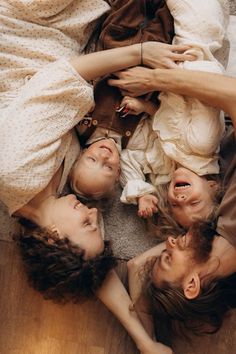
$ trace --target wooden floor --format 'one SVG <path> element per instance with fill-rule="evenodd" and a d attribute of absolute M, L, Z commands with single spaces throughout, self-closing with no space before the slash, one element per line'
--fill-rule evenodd
<path fill-rule="evenodd" d="M 44 299 L 32 289 L 28 285 L 15 244 L 12 242 L 0 241 L 0 354 L 138 354 L 136 347 L 125 331 L 104 306 L 97 300 L 91 300 L 79 305 L 72 304 L 58 305 Z M 174 348 L 175 354 L 236 354 L 236 310 L 226 321 L 221 331 L 213 336 L 194 339 L 192 345 L 181 340 L 176 342 Z M 119 265 L 118 272 L 125 280 L 126 276 L 126 266 L 124 262 Z"/>
<path fill-rule="evenodd" d="M 60 305 L 44 300 L 41 296 L 28 286 L 15 244 L 8 242 L 0 241 L 0 354 L 125 354 L 138 354 L 134 344 L 125 331 L 118 322 L 98 300 L 89 301 L 79 305 L 72 304 Z M 126 266 L 123 262 L 119 267 L 119 272 L 125 276 L 126 271 Z"/>

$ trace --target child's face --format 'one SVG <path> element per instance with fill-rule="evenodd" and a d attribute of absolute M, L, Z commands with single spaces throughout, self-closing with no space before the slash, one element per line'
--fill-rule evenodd
<path fill-rule="evenodd" d="M 214 204 L 213 197 L 217 189 L 217 183 L 214 181 L 208 181 L 203 177 L 201 177 L 189 170 L 185 168 L 178 168 L 174 173 L 169 187 L 168 194 L 168 199 L 171 206 L 173 216 L 178 223 L 185 227 L 189 227 L 195 220 L 202 220 L 208 217 L 212 210 Z"/>
<path fill-rule="evenodd" d="M 72 177 L 72 189 L 79 194 L 90 197 L 99 198 L 110 193 L 119 177 L 120 167 L 120 156 L 114 141 L 110 139 L 104 139 L 94 143 L 82 152 L 82 154 L 75 166 Z"/>

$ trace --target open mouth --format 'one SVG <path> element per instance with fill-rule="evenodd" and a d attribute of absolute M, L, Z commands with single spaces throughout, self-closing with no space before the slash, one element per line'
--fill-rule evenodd
<path fill-rule="evenodd" d="M 81 206 L 83 204 L 81 202 L 77 200 L 74 206 L 74 209 L 78 210 Z"/>
<path fill-rule="evenodd" d="M 174 186 L 175 189 L 180 190 L 188 188 L 192 185 L 186 182 L 176 182 Z"/>

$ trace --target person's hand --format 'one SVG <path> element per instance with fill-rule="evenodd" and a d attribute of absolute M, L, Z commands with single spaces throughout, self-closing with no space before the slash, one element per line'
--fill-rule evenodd
<path fill-rule="evenodd" d="M 148 349 L 141 351 L 141 354 L 174 354 L 174 353 L 171 348 L 161 343 L 152 341 L 152 344 L 150 344 Z"/>
<path fill-rule="evenodd" d="M 141 44 L 142 48 L 140 48 L 141 63 L 145 66 L 152 68 L 174 68 L 178 67 L 177 63 L 179 62 L 196 60 L 196 57 L 193 55 L 185 53 L 185 51 L 189 50 L 192 46 L 184 45 L 171 45 L 163 43 L 151 41 L 149 42 L 145 42 Z"/>
<path fill-rule="evenodd" d="M 143 99 L 139 98 L 129 97 L 131 96 L 125 96 L 122 100 L 120 106 L 125 106 L 125 107 L 129 112 L 129 114 L 138 115 L 143 112 L 146 112 L 146 107 L 148 103 L 148 102 Z"/>
<path fill-rule="evenodd" d="M 157 197 L 151 194 L 149 194 L 139 197 L 138 202 L 138 215 L 143 218 L 152 217 L 153 213 L 155 213 L 158 211 L 157 204 L 158 206 L 158 201 Z"/>
<path fill-rule="evenodd" d="M 153 91 L 158 90 L 158 82 L 153 78 L 155 70 L 138 66 L 122 71 L 112 74 L 117 77 L 108 80 L 109 85 L 118 87 L 123 95 L 124 96 L 136 97 Z M 156 79 L 157 74 L 154 78 Z"/>
<path fill-rule="evenodd" d="M 136 98 L 128 96 L 125 96 L 122 101 L 121 104 L 121 106 L 125 106 L 125 107 L 128 111 L 129 114 L 138 115 L 143 112 L 147 113 L 150 115 L 156 114 L 155 113 L 158 107 L 152 102 L 151 101 L 140 98 Z"/>

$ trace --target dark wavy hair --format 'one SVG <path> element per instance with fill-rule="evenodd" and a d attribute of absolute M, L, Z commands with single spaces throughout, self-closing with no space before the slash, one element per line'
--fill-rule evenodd
<path fill-rule="evenodd" d="M 117 263 L 110 247 L 109 241 L 105 241 L 105 248 L 101 254 L 92 259 L 84 260 L 84 250 L 79 247 L 66 238 L 60 239 L 56 233 L 27 222 L 21 219 L 21 224 L 25 225 L 19 237 L 15 238 L 19 246 L 30 284 L 47 299 L 51 299 L 57 302 L 65 303 L 69 301 L 78 302 L 88 297 L 92 296 L 101 285 L 107 274 Z"/>
<path fill-rule="evenodd" d="M 236 308 L 236 272 L 226 278 L 218 279 L 210 277 L 202 279 L 200 293 L 196 299 L 187 299 L 184 294 L 183 289 L 177 284 L 171 284 L 165 281 L 160 288 L 150 282 L 147 291 L 150 297 L 152 311 L 154 320 L 157 339 L 167 344 L 171 345 L 171 340 L 177 336 L 182 336 L 188 339 L 190 334 L 201 336 L 202 335 L 215 333 L 219 330 L 223 322 L 224 317 L 230 308 Z M 213 237 L 217 237 L 214 228 L 214 224 L 202 222 L 194 225 L 191 229 L 191 233 L 197 233 L 197 235 L 202 241 L 201 253 L 196 256 L 199 262 L 205 262 L 208 258 L 212 248 Z M 204 242 L 204 238 L 208 238 L 207 242 Z"/>
<path fill-rule="evenodd" d="M 182 336 L 186 339 L 189 339 L 190 334 L 201 336 L 207 334 L 213 334 L 219 330 L 223 322 L 224 317 L 229 310 L 236 307 L 236 272 L 227 278 L 212 281 L 201 288 L 201 293 L 197 298 L 189 300 L 184 295 L 182 288 L 172 287 L 158 288 L 151 284 L 149 288 L 149 292 L 151 300 L 151 305 L 157 339 L 165 343 L 170 345 L 172 340 L 178 336 Z"/>

